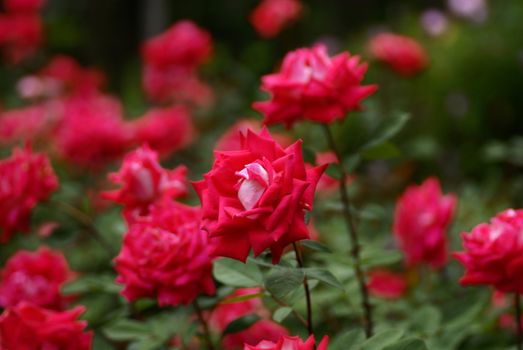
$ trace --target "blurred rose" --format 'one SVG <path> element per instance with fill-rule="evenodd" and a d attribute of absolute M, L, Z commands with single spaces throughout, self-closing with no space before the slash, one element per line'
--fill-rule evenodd
<path fill-rule="evenodd" d="M 0 275 L 0 306 L 5 308 L 12 307 L 23 301 L 30 302 L 35 305 L 51 309 L 59 310 L 64 309 L 69 299 L 61 295 L 60 288 L 74 276 L 69 269 L 67 262 L 61 252 L 43 247 L 34 252 L 21 250 L 8 259 Z"/>
<path fill-rule="evenodd" d="M 259 35 L 265 38 L 271 38 L 279 34 L 281 30 L 300 17 L 302 10 L 302 5 L 300 1 L 296 0 L 262 0 L 259 5 L 255 8 L 250 17 L 250 21 L 253 26 Z"/>
<path fill-rule="evenodd" d="M 454 214 L 457 199 L 455 195 L 442 195 L 439 181 L 435 178 L 429 178 L 418 186 L 409 186 L 397 201 L 394 219 L 393 231 L 405 255 L 406 265 L 412 266 L 424 263 L 434 268 L 441 268 L 447 262 L 447 243 L 446 232 Z"/>
<path fill-rule="evenodd" d="M 404 36 L 391 33 L 381 33 L 372 38 L 369 44 L 371 54 L 380 61 L 390 66 L 393 70 L 402 75 L 407 76 L 411 76 L 421 71 L 427 67 L 429 59 L 425 50 L 418 42 L 411 38 Z"/>
<path fill-rule="evenodd" d="M 76 320 L 86 309 L 80 306 L 68 311 L 58 312 L 44 309 L 28 303 L 23 302 L 14 307 L 6 309 L 0 317 L 0 348 L 8 350 L 34 350 L 38 349 L 45 350 L 57 349 L 78 350 L 91 350 L 93 333 L 91 332 L 85 332 L 87 322 Z"/>
<path fill-rule="evenodd" d="M 8 14 L 0 14 L 0 48 L 7 62 L 15 64 L 33 55 L 43 42 L 43 26 L 42 21 L 39 15 L 31 13 L 10 13 Z"/>
<path fill-rule="evenodd" d="M 290 52 L 285 57 L 280 72 L 262 77 L 262 84 L 261 89 L 271 94 L 271 100 L 253 103 L 253 107 L 265 116 L 264 124 L 284 123 L 289 128 L 296 122 L 302 120 L 308 120 L 323 123 L 331 123 L 337 120 L 343 120 L 348 112 L 361 109 L 360 102 L 378 89 L 376 85 L 361 86 L 367 68 L 367 64 L 359 64 L 359 56 L 351 56 L 345 52 L 330 58 L 324 45 L 318 45 L 311 49 L 303 48 Z"/>
<path fill-rule="evenodd" d="M 404 276 L 400 274 L 396 274 L 386 270 L 382 269 L 378 269 L 370 272 L 369 280 L 368 281 L 367 286 L 371 295 L 382 298 L 387 299 L 398 299 L 405 295 L 407 288 L 407 284 L 406 280 Z"/>
<path fill-rule="evenodd" d="M 208 232 L 213 248 L 213 255 L 224 256 L 239 260 L 245 261 L 252 247 L 255 257 L 267 249 L 271 250 L 274 264 L 278 262 L 285 247 L 294 242 L 311 237 L 304 221 L 305 210 L 312 210 L 315 187 L 325 167 L 321 166 L 307 170 L 302 157 L 301 140 L 285 149 L 278 145 L 267 130 L 265 128 L 258 134 L 248 130 L 240 151 L 215 152 L 216 159 L 210 172 L 204 175 L 204 180 L 193 184 L 201 200 L 203 213 L 202 227 Z"/>
<path fill-rule="evenodd" d="M 302 342 L 304 341 L 298 337 L 283 336 L 276 342 L 265 340 L 261 342 L 255 346 L 251 346 L 246 344 L 244 350 L 328 350 L 328 345 L 329 339 L 326 335 L 316 348 L 315 343 L 314 335 L 311 335 L 306 342 Z"/>
<path fill-rule="evenodd" d="M 28 231 L 29 227 L 29 217 L 32 210 L 38 202 L 42 201 L 48 198 L 50 194 L 58 188 L 58 180 L 46 155 L 33 153 L 28 145 L 23 149 L 14 149 L 11 157 L 0 161 L 0 242 L 6 243 L 16 231 Z"/>
<path fill-rule="evenodd" d="M 523 210 L 508 209 L 500 213 L 491 219 L 490 223 L 483 223 L 478 225 L 469 233 L 462 233 L 464 251 L 454 253 L 455 258 L 462 263 L 465 268 L 465 274 L 460 280 L 461 285 L 489 285 L 494 287 L 498 290 L 506 293 L 511 292 L 523 293 Z"/>

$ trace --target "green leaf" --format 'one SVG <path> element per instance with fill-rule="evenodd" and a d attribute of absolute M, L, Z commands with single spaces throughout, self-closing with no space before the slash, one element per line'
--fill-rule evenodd
<path fill-rule="evenodd" d="M 389 345 L 384 348 L 384 350 L 428 350 L 428 348 L 424 341 L 420 339 L 416 338 L 405 338 L 393 344 Z"/>
<path fill-rule="evenodd" d="M 316 163 L 316 153 L 311 149 L 307 147 L 303 147 L 302 150 L 303 154 L 303 158 L 305 162 L 310 164 L 315 165 Z"/>
<path fill-rule="evenodd" d="M 304 278 L 304 273 L 301 269 L 289 268 L 285 268 L 277 267 L 272 270 L 266 277 L 265 282 L 265 288 L 273 295 L 277 298 L 281 298 L 293 291 L 297 289 L 303 282 Z"/>
<path fill-rule="evenodd" d="M 258 321 L 261 317 L 256 314 L 248 314 L 229 323 L 225 329 L 222 334 L 222 336 L 227 334 L 240 332 L 248 328 Z"/>
<path fill-rule="evenodd" d="M 434 306 L 430 305 L 425 305 L 420 308 L 414 311 L 410 319 L 410 323 L 412 326 L 412 328 L 428 335 L 431 335 L 437 332 L 441 323 L 442 315 L 439 309 Z"/>
<path fill-rule="evenodd" d="M 375 132 L 375 136 L 362 147 L 361 146 L 361 150 L 366 150 L 372 148 L 385 142 L 389 140 L 400 132 L 406 124 L 410 117 L 409 113 L 398 113 L 393 116 L 385 121 Z"/>
<path fill-rule="evenodd" d="M 319 268 L 304 268 L 305 275 L 310 279 L 315 279 L 325 283 L 341 290 L 344 290 L 344 287 L 334 275 L 329 271 L 325 269 Z"/>
<path fill-rule="evenodd" d="M 336 350 L 349 350 L 354 349 L 363 342 L 365 341 L 365 336 L 364 332 L 360 329 L 354 329 L 347 332 L 345 332 L 333 339 L 329 346 L 329 349 Z"/>
<path fill-rule="evenodd" d="M 401 153 L 399 149 L 393 144 L 389 142 L 385 142 L 365 149 L 361 154 L 363 159 L 370 160 L 388 159 L 398 157 Z"/>
<path fill-rule="evenodd" d="M 115 277 L 111 275 L 102 275 L 92 276 L 86 275 L 75 280 L 69 283 L 62 287 L 62 293 L 66 295 L 76 295 L 81 294 L 101 292 L 113 294 L 117 294 L 121 291 L 121 286 L 115 283 L 114 279 Z"/>
<path fill-rule="evenodd" d="M 328 175 L 336 179 L 340 179 L 342 174 L 341 168 L 339 164 L 334 163 L 330 163 L 332 164 L 329 164 L 325 172 Z"/>
<path fill-rule="evenodd" d="M 147 325 L 141 322 L 125 319 L 121 319 L 113 323 L 103 329 L 103 332 L 109 339 L 117 341 L 127 341 L 138 340 L 149 336 L 150 331 Z"/>
<path fill-rule="evenodd" d="M 219 281 L 227 285 L 238 287 L 252 287 L 261 285 L 263 282 L 263 278 L 261 272 L 257 266 L 253 264 L 245 264 L 239 261 L 227 258 L 222 258 L 214 262 L 213 273 L 215 278 Z"/>
<path fill-rule="evenodd" d="M 399 339 L 400 339 L 403 334 L 403 330 L 388 329 L 376 334 L 372 337 L 366 340 L 362 345 L 361 350 L 382 350 L 387 346 L 394 343 Z"/>
<path fill-rule="evenodd" d="M 312 250 L 328 253 L 332 253 L 332 250 L 323 244 L 313 240 L 304 240 L 299 243 L 303 246 Z"/>
<path fill-rule="evenodd" d="M 275 312 L 273 314 L 273 320 L 279 323 L 283 321 L 292 311 L 292 308 L 288 307 L 282 307 L 275 310 Z"/>

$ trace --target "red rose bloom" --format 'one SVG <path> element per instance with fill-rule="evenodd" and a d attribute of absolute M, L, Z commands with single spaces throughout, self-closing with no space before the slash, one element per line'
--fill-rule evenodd
<path fill-rule="evenodd" d="M 18 63 L 34 54 L 43 41 L 43 26 L 42 21 L 39 15 L 30 13 L 10 13 L 0 15 L 0 47 L 6 60 L 11 63 Z"/>
<path fill-rule="evenodd" d="M 0 274 L 0 305 L 4 308 L 13 307 L 23 301 L 30 302 L 38 306 L 53 309 L 63 309 L 68 300 L 61 295 L 60 290 L 63 284 L 72 278 L 72 273 L 69 269 L 67 262 L 61 252 L 51 250 L 44 247 L 34 252 L 26 251 L 19 251 L 9 259 Z"/>
<path fill-rule="evenodd" d="M 119 172 L 108 175 L 112 181 L 117 184 L 121 184 L 123 188 L 110 192 L 106 192 L 102 194 L 103 197 L 125 206 L 127 210 L 132 211 L 138 210 L 139 214 L 146 215 L 149 211 L 150 205 L 156 202 L 161 202 L 165 200 L 171 200 L 186 195 L 188 191 L 186 178 L 187 168 L 184 166 L 179 166 L 173 170 L 168 170 L 161 167 L 158 160 L 158 154 L 147 146 L 143 146 L 126 155 L 121 168 Z"/>
<path fill-rule="evenodd" d="M 465 266 L 465 274 L 460 280 L 461 285 L 490 285 L 505 293 L 512 292 L 523 293 L 523 209 L 516 210 L 508 209 L 492 218 L 490 223 L 483 223 L 473 228 L 471 232 L 461 234 L 465 251 L 454 253 L 454 257 Z"/>
<path fill-rule="evenodd" d="M 245 261 L 251 248 L 256 256 L 270 248 L 272 252 L 273 264 L 278 262 L 285 247 L 293 242 L 310 238 L 304 219 L 305 210 L 312 210 L 315 187 L 326 166 L 322 166 L 306 170 L 302 155 L 301 140 L 285 149 L 278 145 L 265 128 L 259 135 L 249 130 L 243 141 L 241 151 L 215 152 L 216 159 L 210 172 L 204 175 L 204 180 L 193 184 L 201 200 L 203 213 L 202 226 L 208 232 L 213 248 L 213 255 L 224 256 Z"/>
<path fill-rule="evenodd" d="M 457 200 L 454 195 L 442 195 L 439 181 L 435 178 L 429 178 L 419 186 L 410 186 L 398 200 L 395 211 L 393 231 L 405 255 L 406 265 L 411 266 L 425 263 L 434 268 L 441 268 L 447 262 L 447 246 L 446 231 L 453 217 Z"/>
<path fill-rule="evenodd" d="M 34 105 L 0 112 L 0 144 L 10 144 L 22 141 L 31 140 L 33 141 L 43 139 L 52 128 L 54 123 L 56 114 L 56 109 L 52 103 L 42 103 Z"/>
<path fill-rule="evenodd" d="M 0 161 L 0 242 L 6 243 L 15 231 L 27 231 L 29 228 L 29 218 L 31 211 L 36 205 L 40 201 L 47 199 L 52 192 L 58 188 L 58 181 L 46 155 L 32 153 L 30 146 L 23 149 L 14 149 L 12 157 Z"/>
<path fill-rule="evenodd" d="M 133 122 L 132 126 L 135 142 L 139 144 L 147 144 L 161 155 L 169 155 L 175 151 L 185 146 L 192 140 L 194 132 L 190 117 L 186 108 L 182 107 L 172 107 L 168 108 L 156 108 L 149 111 L 143 116 Z"/>
<path fill-rule="evenodd" d="M 304 119 L 322 123 L 331 123 L 345 118 L 347 112 L 360 109 L 360 102 L 377 90 L 377 85 L 361 86 L 367 68 L 367 64 L 359 64 L 359 56 L 351 56 L 345 52 L 330 58 L 327 53 L 326 46 L 318 45 L 311 49 L 304 48 L 288 53 L 285 57 L 280 72 L 264 76 L 262 80 L 262 89 L 270 93 L 272 98 L 268 101 L 254 103 L 253 107 L 264 115 L 266 124 L 283 123 L 288 127 L 300 120 Z"/>
<path fill-rule="evenodd" d="M 428 66 L 428 56 L 424 48 L 412 38 L 407 37 L 390 33 L 383 33 L 375 36 L 370 42 L 370 51 L 375 58 L 390 66 L 395 71 L 402 75 L 409 76 L 416 74 Z"/>
<path fill-rule="evenodd" d="M 13 350 L 57 349 L 70 350 L 91 350 L 93 333 L 91 332 L 85 332 L 87 322 L 76 319 L 84 312 L 85 308 L 80 306 L 68 311 L 58 312 L 44 309 L 28 303 L 22 302 L 16 306 L 5 310 L 0 317 L 0 349 Z"/>
<path fill-rule="evenodd" d="M 312 334 L 305 342 L 297 336 L 295 337 L 282 336 L 277 342 L 267 341 L 263 341 L 258 344 L 259 345 L 253 346 L 245 344 L 244 350 L 315 350 L 327 350 L 329 338 L 326 336 L 316 348 L 315 343 L 314 337 Z"/>
<path fill-rule="evenodd" d="M 222 348 L 232 350 L 243 349 L 244 344 L 254 345 L 263 340 L 267 340 L 276 342 L 282 335 L 288 335 L 287 330 L 269 319 L 270 315 L 269 311 L 264 308 L 260 298 L 255 298 L 237 302 L 228 303 L 226 298 L 223 303 L 218 305 L 212 312 L 209 319 L 209 324 L 212 329 L 222 333 L 230 323 L 235 320 L 250 314 L 256 314 L 263 318 L 248 328 L 242 331 L 225 335 L 222 339 Z M 237 290 L 228 297 L 229 298 L 245 295 L 260 293 L 260 288 L 243 288 Z"/>
<path fill-rule="evenodd" d="M 155 206 L 148 217 L 143 217 L 130 224 L 129 231 L 125 234 L 122 248 L 115 260 L 115 268 L 118 273 L 117 282 L 125 285 L 122 294 L 129 302 L 144 297 L 157 298 L 160 306 L 170 305 L 174 306 L 191 303 L 201 292 L 212 295 L 215 290 L 212 274 L 212 261 L 209 255 L 209 246 L 205 233 L 200 230 L 200 209 L 173 202 L 169 205 Z"/>
<path fill-rule="evenodd" d="M 194 23 L 188 20 L 183 20 L 174 24 L 165 32 L 146 41 L 142 49 L 142 56 L 146 63 L 158 67 L 167 67 L 174 64 L 184 66 L 195 67 L 206 61 L 210 56 L 212 52 L 212 42 L 210 34 L 206 31 L 200 28 Z"/>
<path fill-rule="evenodd" d="M 252 13 L 250 19 L 251 23 L 259 35 L 265 38 L 270 38 L 276 36 L 284 28 L 292 22 L 296 20 L 300 17 L 302 10 L 302 5 L 300 1 L 296 0 L 262 0 Z"/>
<path fill-rule="evenodd" d="M 63 118 L 56 132 L 56 148 L 62 157 L 76 164 L 89 167 L 96 167 L 101 166 L 112 160 L 116 159 L 123 155 L 130 144 L 132 136 L 122 117 L 122 108 L 120 102 L 114 98 L 102 95 L 98 95 L 92 98 L 72 97 L 65 101 Z"/>
<path fill-rule="evenodd" d="M 379 270 L 375 270 L 370 273 L 370 277 L 367 286 L 371 294 L 377 297 L 388 299 L 398 299 L 402 297 L 405 293 L 407 288 L 407 284 L 406 280 L 404 276 L 399 274 L 395 274 L 389 271 L 380 269 Z"/>

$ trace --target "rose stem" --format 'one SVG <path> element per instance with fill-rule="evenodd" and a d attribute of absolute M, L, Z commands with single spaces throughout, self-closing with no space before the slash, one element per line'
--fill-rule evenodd
<path fill-rule="evenodd" d="M 523 338 L 522 330 L 521 317 L 520 295 L 517 291 L 514 294 L 515 321 L 517 330 L 516 346 L 517 350 L 522 350 L 523 348 L 522 344 Z"/>
<path fill-rule="evenodd" d="M 201 309 L 197 301 L 198 300 L 194 300 L 193 305 L 193 307 L 203 328 L 204 332 L 204 337 L 207 344 L 207 348 L 210 350 L 214 350 L 215 349 L 212 341 L 209 328 L 207 323 L 204 317 Z"/>
<path fill-rule="evenodd" d="M 351 253 L 354 264 L 354 270 L 359 286 L 362 302 L 362 306 L 364 314 L 363 320 L 366 337 L 368 338 L 372 336 L 373 331 L 372 308 L 369 299 L 369 295 L 366 284 L 365 276 L 361 265 L 360 250 L 358 235 L 350 207 L 350 202 L 349 195 L 346 183 L 348 176 L 342 164 L 342 158 L 329 126 L 324 124 L 323 126 L 328 142 L 330 148 L 334 153 L 340 163 L 340 194 L 342 203 L 344 220 L 346 225 L 351 242 Z"/>
<path fill-rule="evenodd" d="M 303 284 L 306 298 L 307 312 L 307 322 L 306 324 L 309 335 L 313 335 L 312 312 L 312 308 L 310 290 L 309 288 L 307 276 L 305 275 L 303 280 Z M 298 245 L 295 243 L 293 243 L 293 247 L 295 252 L 296 258 L 298 265 L 301 269 L 304 267 L 303 260 Z"/>

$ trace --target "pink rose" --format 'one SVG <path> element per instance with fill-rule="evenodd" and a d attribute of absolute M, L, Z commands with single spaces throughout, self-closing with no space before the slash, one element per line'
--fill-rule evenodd
<path fill-rule="evenodd" d="M 110 174 L 109 177 L 113 182 L 122 186 L 120 189 L 102 194 L 103 198 L 116 202 L 125 206 L 126 212 L 132 216 L 139 215 L 147 215 L 149 212 L 149 207 L 155 203 L 178 198 L 187 194 L 188 190 L 186 176 L 187 172 L 187 168 L 182 165 L 172 170 L 168 170 L 161 167 L 158 158 L 158 154 L 147 146 L 143 146 L 125 155 L 122 166 L 118 172 Z"/>
<path fill-rule="evenodd" d="M 244 350 L 327 350 L 329 338 L 326 335 L 317 347 L 315 347 L 315 340 L 312 334 L 305 343 L 303 340 L 298 337 L 281 336 L 277 342 L 269 341 L 263 341 L 255 346 L 245 344 Z"/>
<path fill-rule="evenodd" d="M 209 255 L 209 246 L 206 235 L 200 228 L 200 209 L 173 202 L 171 203 L 153 207 L 149 215 L 130 223 L 129 231 L 125 234 L 122 248 L 119 254 L 115 259 L 115 268 L 118 273 L 117 282 L 125 285 L 122 294 L 129 301 L 146 297 L 157 298 L 159 306 L 189 304 L 202 292 L 209 295 L 214 294 L 215 288 L 212 276 L 212 261 Z"/>
<path fill-rule="evenodd" d="M 48 198 L 50 194 L 58 188 L 58 180 L 46 155 L 33 153 L 28 145 L 23 149 L 14 149 L 12 156 L 8 159 L 0 160 L 0 172 L 1 176 L 0 197 L 0 242 L 6 243 L 15 231 L 28 231 L 29 227 L 29 217 L 32 210 L 38 202 L 42 201 Z"/>
<path fill-rule="evenodd" d="M 434 268 L 441 268 L 447 262 L 447 245 L 446 232 L 454 214 L 457 198 L 452 194 L 443 196 L 438 178 L 429 178 L 419 186 L 410 186 L 397 201 L 394 219 L 393 232 L 399 244 L 405 255 L 406 265 L 411 266 L 423 263 L 427 264 Z"/>
<path fill-rule="evenodd" d="M 163 156 L 168 156 L 177 150 L 182 148 L 193 140 L 194 132 L 190 116 L 186 107 L 181 107 L 158 108 L 151 109 L 144 115 L 132 122 L 132 128 L 134 136 L 134 141 L 138 144 L 147 144 L 153 149 Z"/>
<path fill-rule="evenodd" d="M 321 123 L 331 123 L 337 120 L 343 120 L 348 112 L 361 109 L 360 102 L 376 91 L 378 86 L 374 85 L 361 86 L 361 84 L 367 69 L 367 64 L 359 64 L 359 56 L 350 56 L 348 52 L 344 52 L 331 58 L 328 56 L 326 46 L 318 45 L 311 49 L 303 48 L 290 52 L 285 57 L 280 72 L 263 76 L 261 89 L 271 94 L 271 100 L 253 103 L 253 107 L 264 115 L 266 124 L 283 123 L 289 128 L 296 122 L 303 119 Z"/>
<path fill-rule="evenodd" d="M 69 299 L 61 295 L 60 288 L 74 276 L 69 269 L 67 262 L 61 252 L 43 247 L 34 252 L 21 250 L 7 260 L 6 264 L 0 275 L 0 306 L 5 308 L 12 307 L 23 301 L 30 302 L 38 306 L 58 310 L 63 309 Z"/>
<path fill-rule="evenodd" d="M 407 281 L 403 275 L 393 273 L 389 271 L 381 269 L 371 271 L 367 285 L 370 293 L 375 296 L 386 299 L 398 299 L 405 295 L 407 288 Z"/>
<path fill-rule="evenodd" d="M 515 210 L 509 209 L 500 213 L 491 219 L 490 223 L 483 223 L 478 225 L 469 233 L 462 233 L 464 251 L 454 253 L 454 257 L 465 267 L 465 274 L 460 280 L 461 285 L 490 285 L 505 293 L 512 292 L 523 293 L 523 209 Z"/>
<path fill-rule="evenodd" d="M 428 64 L 428 56 L 424 48 L 412 38 L 391 33 L 383 33 L 377 35 L 371 39 L 369 45 L 371 53 L 377 59 L 388 65 L 397 72 L 405 76 L 410 76 L 415 74 L 426 68 Z"/>
<path fill-rule="evenodd" d="M 305 210 L 312 210 L 315 187 L 326 166 L 322 166 L 306 170 L 302 155 L 301 140 L 285 149 L 276 143 L 268 131 L 264 129 L 258 134 L 249 130 L 243 141 L 241 151 L 215 152 L 216 159 L 210 172 L 204 175 L 204 180 L 193 184 L 201 200 L 203 213 L 202 226 L 208 232 L 215 256 L 224 256 L 245 261 L 252 247 L 256 256 L 268 249 L 272 251 L 273 264 L 278 262 L 285 247 L 293 242 L 310 238 L 309 232 L 304 220 Z"/>
<path fill-rule="evenodd" d="M 85 332 L 87 322 L 76 319 L 84 312 L 85 308 L 80 306 L 68 311 L 58 312 L 44 309 L 25 302 L 23 302 L 14 307 L 6 309 L 0 317 L 0 349 L 13 350 L 56 349 L 79 350 L 91 350 L 93 334 L 92 332 Z"/>
<path fill-rule="evenodd" d="M 302 12 L 302 5 L 300 1 L 296 0 L 262 0 L 250 15 L 250 22 L 261 37 L 267 38 L 271 38 L 277 35 L 288 25 L 299 18 Z"/>

